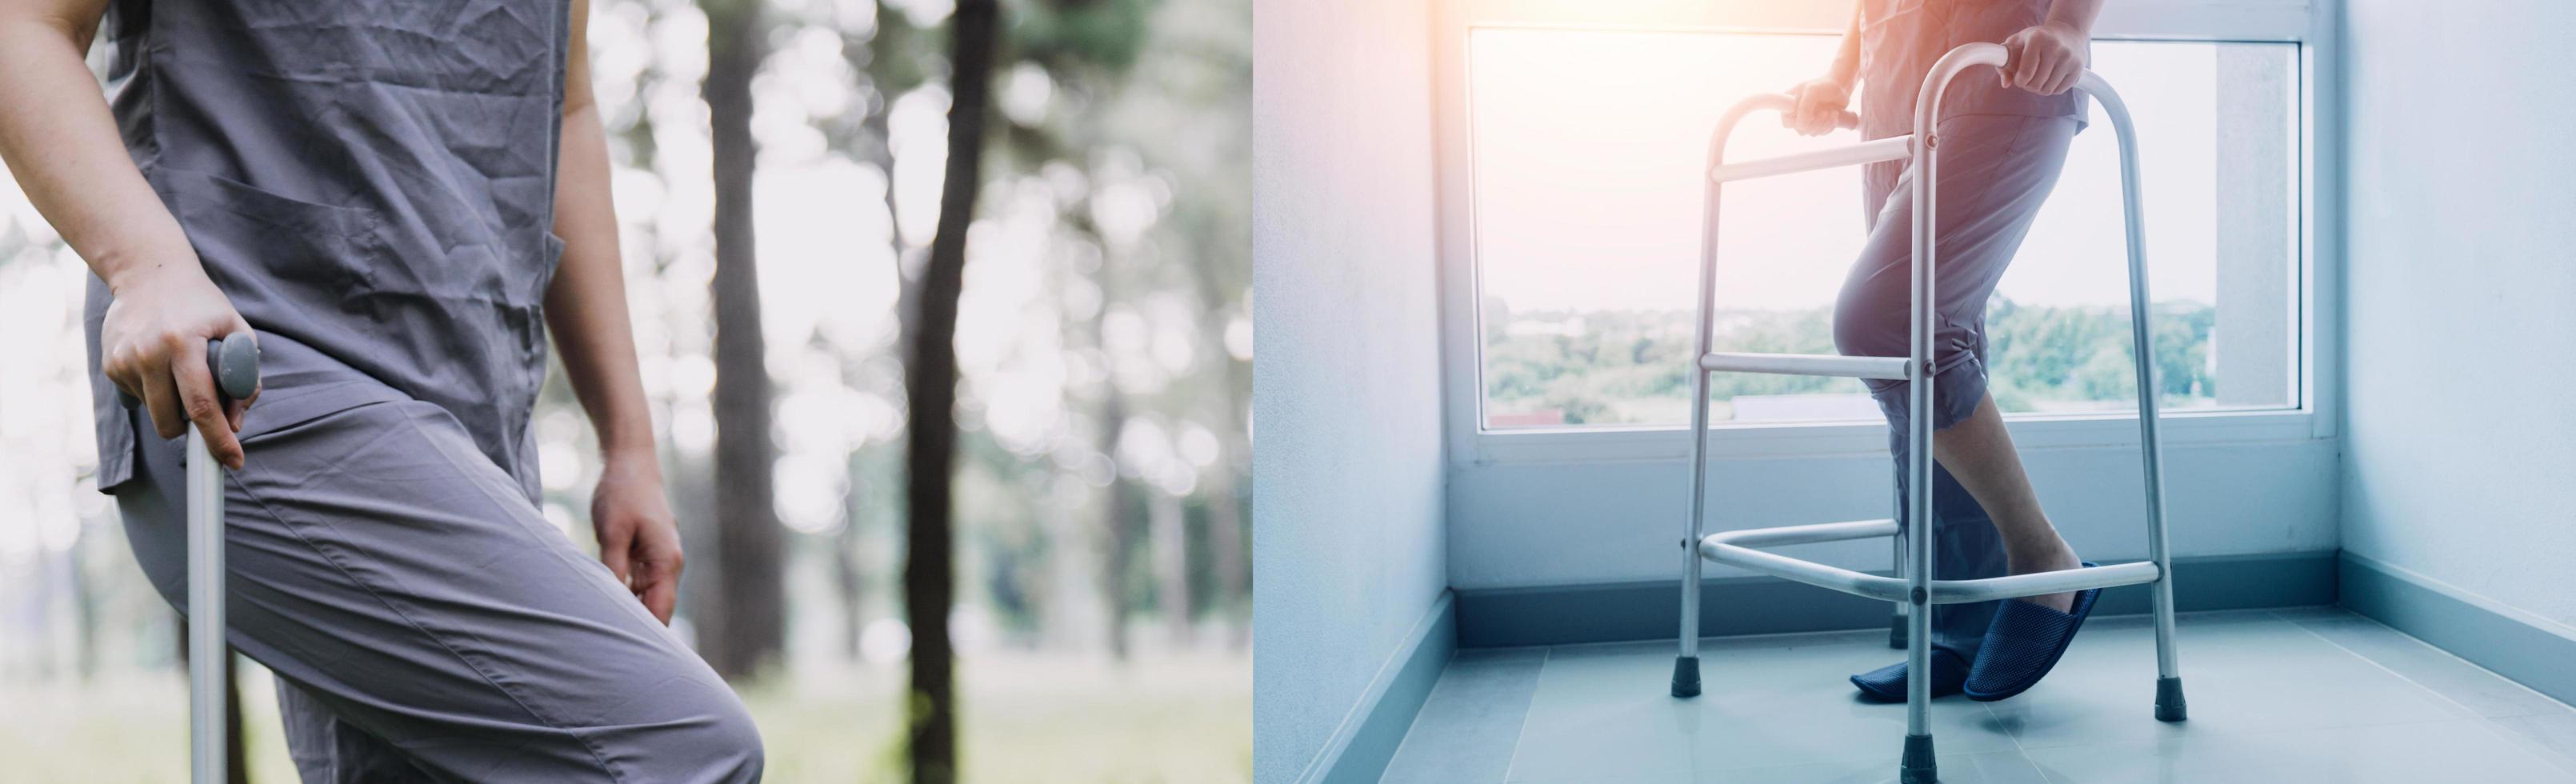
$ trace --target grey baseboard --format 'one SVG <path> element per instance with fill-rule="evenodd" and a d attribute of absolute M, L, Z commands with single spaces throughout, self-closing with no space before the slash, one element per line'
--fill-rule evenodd
<path fill-rule="evenodd" d="M 2361 556 L 2343 553 L 2339 571 L 2340 595 L 2343 606 L 2565 703 L 2576 704 L 2576 635 L 2538 618 L 2516 617 L 2519 613 L 2482 601 L 2417 574 Z"/>
<path fill-rule="evenodd" d="M 1667 639 L 1675 637 L 1680 604 L 1676 581 L 1462 590 L 1455 591 L 1457 647 L 1470 648 Z M 1712 636 L 1887 628 L 1891 604 L 1766 576 L 1715 579 L 1704 582 L 1701 621 L 1702 634 Z M 2324 605 L 2336 603 L 2338 551 L 2311 552 L 2178 558 L 2174 561 L 2176 605 L 2183 611 Z M 2095 614 L 2114 615 L 2149 612 L 2148 585 L 2107 589 L 2097 603 Z"/>
<path fill-rule="evenodd" d="M 1375 784 L 1383 774 L 1457 647 L 1455 592 L 1441 595 L 1404 650 L 1398 652 L 1379 688 L 1373 688 L 1354 713 L 1360 718 L 1329 743 L 1326 753 L 1301 781 L 1317 784 Z"/>

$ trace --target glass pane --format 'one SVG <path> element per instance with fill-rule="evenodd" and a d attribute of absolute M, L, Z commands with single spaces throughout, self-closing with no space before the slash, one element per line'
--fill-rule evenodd
<path fill-rule="evenodd" d="M 1826 35 L 1481 29 L 1471 34 L 1469 79 L 1478 278 L 1488 427 L 1686 423 L 1702 169 L 1707 135 L 1725 108 L 1749 93 L 1779 90 L 1822 71 L 1839 41 Z M 2139 133 L 2162 405 L 2168 408 L 2277 408 L 2297 405 L 2297 50 L 2294 44 L 2097 41 L 2094 65 L 2128 101 Z M 1988 309 L 1992 391 L 2006 413 L 2134 410 L 2116 138 L 2098 109 Z M 1716 316 L 1717 350 L 1830 354 L 1833 299 L 1864 238 L 1859 171 L 1841 169 L 1729 184 L 1723 213 Z M 1712 375 L 1713 421 L 1837 421 L 1877 419 L 1877 409 L 1856 380 L 1730 373 Z M 1759 115 L 1737 129 L 1729 157 L 1762 157 L 1858 140 L 1850 132 L 1815 140 L 1798 137 Z"/>

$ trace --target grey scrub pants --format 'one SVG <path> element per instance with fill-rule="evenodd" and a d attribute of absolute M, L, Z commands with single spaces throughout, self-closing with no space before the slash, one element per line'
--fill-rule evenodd
<path fill-rule="evenodd" d="M 229 642 L 275 672 L 291 755 L 305 782 L 750 782 L 762 774 L 761 744 L 747 712 L 723 681 L 593 560 L 544 519 L 522 482 L 485 456 L 450 412 L 396 392 L 286 338 L 262 333 L 265 390 L 244 423 L 246 466 L 226 479 Z M 115 489 L 130 542 L 153 585 L 175 605 L 185 605 L 184 440 L 156 439 L 141 413 L 128 409 L 139 443 L 135 479 Z"/>
<path fill-rule="evenodd" d="M 2081 126 L 2078 118 L 1963 114 L 1941 120 L 1935 237 L 1934 428 L 1945 429 L 1971 414 L 1986 392 L 1984 307 L 2061 171 L 2069 143 Z M 1903 164 L 1878 164 L 1864 170 L 1869 237 L 1842 290 L 1836 309 L 1835 339 L 1842 354 L 1859 356 L 1907 356 L 1910 341 L 1911 169 Z M 1934 578 L 1949 580 L 2004 576 L 2008 571 L 1999 535 L 1990 517 L 1943 467 L 1934 470 Z M 1972 662 L 1998 602 L 1936 605 L 1933 611 L 1933 644 Z M 1868 380 L 1868 387 L 1889 421 L 1900 499 L 1906 488 L 1907 381 Z M 1977 72 L 1960 79 L 1993 79 L 1991 73 Z"/>

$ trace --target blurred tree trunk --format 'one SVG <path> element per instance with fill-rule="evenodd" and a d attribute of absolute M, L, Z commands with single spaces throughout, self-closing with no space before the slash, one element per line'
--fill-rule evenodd
<path fill-rule="evenodd" d="M 227 716 L 225 738 L 227 749 L 227 779 L 230 784 L 250 784 L 251 778 L 247 764 L 248 755 L 243 732 L 243 701 L 236 663 L 228 646 L 221 676 L 226 683 L 224 712 Z"/>
<path fill-rule="evenodd" d="M 1097 449 L 1111 460 L 1113 466 L 1102 509 L 1101 531 L 1103 544 L 1099 589 L 1106 606 L 1104 638 L 1114 660 L 1124 662 L 1131 654 L 1127 630 L 1133 614 L 1133 605 L 1126 584 L 1133 567 L 1134 520 L 1139 516 L 1116 459 L 1124 423 L 1128 416 L 1126 399 L 1112 374 L 1103 382 L 1104 390 L 1099 412 L 1100 431 Z M 1103 314 L 1108 308 L 1108 266 L 1105 260 L 1102 265 Z M 1098 339 L 1100 319 L 1095 317 L 1095 335 Z"/>
<path fill-rule="evenodd" d="M 1250 438 L 1244 408 L 1250 392 L 1241 366 L 1224 342 L 1229 326 L 1230 292 L 1204 267 L 1194 277 L 1200 302 L 1201 359 L 1218 378 L 1221 396 L 1216 405 L 1219 449 L 1214 471 L 1208 472 L 1204 488 L 1210 511 L 1208 536 L 1212 562 L 1212 580 L 1206 605 L 1219 608 L 1249 599 L 1250 586 L 1245 547 L 1247 528 L 1238 481 L 1247 462 L 1242 456 Z M 1237 648 L 1248 644 L 1250 624 L 1237 624 L 1228 642 Z"/>
<path fill-rule="evenodd" d="M 1134 570 L 1134 553 L 1140 512 L 1125 478 L 1125 467 L 1118 462 L 1119 446 L 1129 414 L 1129 402 L 1118 381 L 1106 327 L 1108 310 L 1119 301 L 1116 273 L 1119 255 L 1088 216 L 1068 216 L 1068 223 L 1101 251 L 1093 281 L 1099 294 L 1099 304 L 1093 309 L 1087 327 L 1104 372 L 1097 414 L 1099 426 L 1095 448 L 1112 462 L 1099 524 L 1101 554 L 1098 590 L 1105 607 L 1104 638 L 1113 660 L 1123 662 L 1133 654 L 1127 632 L 1135 611 L 1128 581 Z"/>
<path fill-rule="evenodd" d="M 918 35 L 900 9 L 877 4 L 873 29 L 863 46 L 849 49 L 865 53 L 851 64 L 865 72 L 877 102 L 863 114 L 852 156 L 875 167 L 884 179 L 879 201 L 887 221 L 887 246 L 897 274 L 897 344 L 909 346 L 915 335 L 921 256 L 905 242 L 898 218 L 889 118 L 895 100 L 921 82 L 909 48 Z M 852 662 L 864 661 L 863 640 L 866 618 L 868 544 L 860 523 L 871 519 L 862 500 L 873 496 L 872 471 L 853 458 L 847 467 L 852 487 L 848 501 L 848 520 L 835 545 L 835 581 L 842 600 L 845 655 Z"/>
<path fill-rule="evenodd" d="M 980 188 L 999 11 L 996 0 L 958 0 L 951 19 L 952 101 L 947 113 L 947 151 L 938 222 L 922 279 L 914 339 L 907 368 L 908 514 L 904 576 L 907 621 L 911 634 L 908 752 L 915 784 L 950 784 L 957 779 L 954 656 L 947 619 L 954 603 L 952 499 L 957 433 L 953 416 L 959 378 L 954 340 L 968 236 Z"/>
<path fill-rule="evenodd" d="M 713 225 L 716 262 L 711 284 L 715 334 L 713 358 L 717 373 L 714 388 L 717 600 L 711 612 L 698 619 L 706 630 L 700 645 L 711 666 L 729 679 L 752 674 L 778 656 L 784 645 L 782 539 L 774 508 L 771 385 L 766 365 L 753 240 L 752 186 L 757 150 L 748 127 L 752 110 L 751 81 L 763 58 L 763 24 L 758 0 L 702 0 L 708 19 L 709 63 L 702 94 L 710 112 L 715 204 Z"/>
<path fill-rule="evenodd" d="M 91 533 L 92 527 L 85 523 L 79 527 L 72 546 L 65 554 L 63 561 L 68 570 L 66 583 L 70 586 L 73 603 L 76 650 L 76 671 L 81 682 L 85 684 L 93 678 L 97 670 L 98 599 L 90 583 L 88 551 L 99 546 L 93 543 L 99 538 Z"/>
<path fill-rule="evenodd" d="M 863 660 L 861 643 L 865 622 L 864 615 L 865 581 L 860 567 L 857 549 L 861 540 L 858 526 L 859 518 L 854 510 L 833 542 L 835 585 L 841 599 L 844 657 L 853 662 Z"/>
<path fill-rule="evenodd" d="M 1187 518 L 1182 498 L 1155 487 L 1149 487 L 1149 538 L 1156 584 L 1156 598 L 1172 642 L 1178 648 L 1190 643 L 1194 612 L 1190 589 L 1187 529 Z"/>

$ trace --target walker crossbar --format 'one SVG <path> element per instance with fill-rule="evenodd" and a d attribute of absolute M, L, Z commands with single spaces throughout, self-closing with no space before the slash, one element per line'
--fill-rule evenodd
<path fill-rule="evenodd" d="M 1703 356 L 1699 364 L 1704 371 L 1758 372 L 1780 374 L 1831 376 L 1901 380 L 1908 379 L 1910 359 L 1902 357 L 1857 357 L 1828 355 L 1712 353 Z"/>
<path fill-rule="evenodd" d="M 1904 159 L 1912 154 L 1912 135 L 1906 135 L 1744 162 L 1714 166 L 1710 172 L 1711 181 L 1724 182 Z"/>
<path fill-rule="evenodd" d="M 2157 650 L 2156 719 L 2179 722 L 2185 715 L 2175 648 L 2170 562 L 2166 539 L 2152 346 L 2135 133 L 2126 106 L 2109 84 L 2088 69 L 2075 87 L 2098 104 L 2118 138 L 2146 511 L 2148 560 L 2116 565 L 1972 580 L 1933 580 L 1931 536 L 1902 531 L 1893 519 L 1735 531 L 1703 536 L 1708 481 L 1708 373 L 1724 371 L 1846 376 L 1907 381 L 1906 478 L 1900 503 L 1905 521 L 1932 521 L 1932 411 L 1935 261 L 1938 106 L 1952 79 L 1974 66 L 2002 67 L 2009 58 L 2002 45 L 1973 42 L 1950 51 L 1932 66 L 1917 96 L 1911 134 L 1755 161 L 1727 163 L 1723 149 L 1736 123 L 1756 111 L 1792 111 L 1796 101 L 1785 95 L 1756 95 L 1724 113 L 1708 142 L 1698 299 L 1695 322 L 1697 372 L 1691 373 L 1692 493 L 1685 529 L 1679 648 L 1671 686 L 1676 698 L 1701 694 L 1698 652 L 1702 569 L 1711 560 L 1840 591 L 1897 602 L 1909 673 L 1930 671 L 1931 606 L 2126 585 L 2150 584 Z M 1711 352 L 1721 186 L 1727 181 L 1911 158 L 1910 348 L 1906 357 L 1852 357 Z M 1754 547 L 1879 537 L 1894 536 L 1899 557 L 1893 577 L 1877 576 L 1758 550 Z M 1927 716 L 1930 677 L 1909 677 L 1907 681 L 1907 729 L 1899 777 L 1907 784 L 1938 780 Z"/>
<path fill-rule="evenodd" d="M 1824 588 L 1892 602 L 1904 602 L 1912 585 L 1907 579 L 1867 574 L 1754 549 L 1758 547 L 1895 536 L 1899 525 L 1891 519 L 1742 530 L 1712 534 L 1701 540 L 1700 551 L 1704 558 Z M 1927 580 L 1927 604 L 1970 603 L 2016 597 L 2155 582 L 2161 572 L 2154 562 L 2143 561 L 2076 570 L 2066 570 L 1973 580 Z"/>

